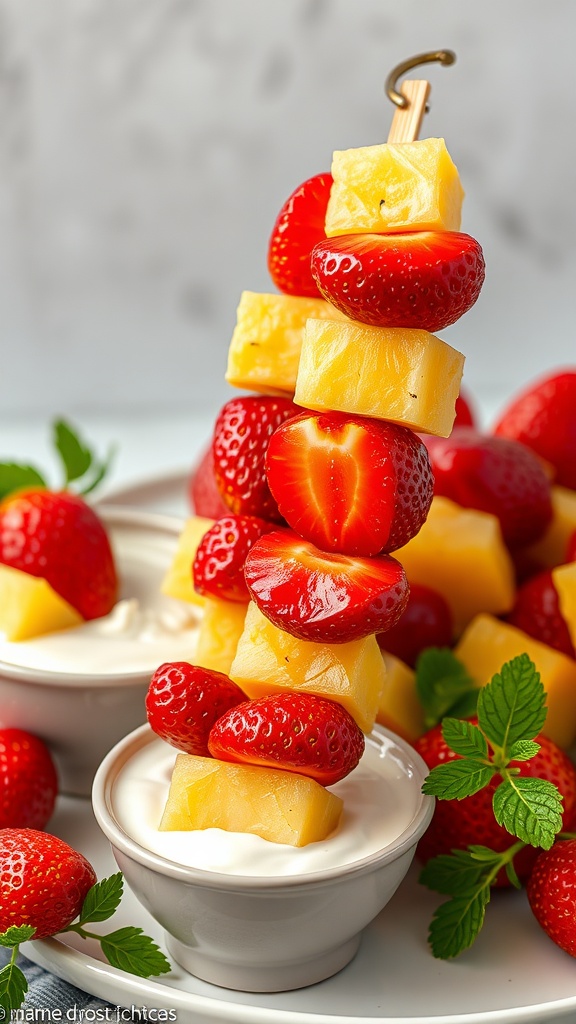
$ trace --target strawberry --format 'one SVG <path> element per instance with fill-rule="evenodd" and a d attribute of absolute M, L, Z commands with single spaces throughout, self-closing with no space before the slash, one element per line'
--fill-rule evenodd
<path fill-rule="evenodd" d="M 538 856 L 527 883 L 527 895 L 530 907 L 539 924 L 551 939 L 562 949 L 572 957 L 576 956 L 576 839 L 559 840 L 548 850 L 542 851 Z"/>
<path fill-rule="evenodd" d="M 191 508 L 196 515 L 213 519 L 217 519 L 228 512 L 228 508 L 223 501 L 217 486 L 214 470 L 212 443 L 210 445 L 192 471 L 188 485 L 188 495 Z"/>
<path fill-rule="evenodd" d="M 499 519 L 505 543 L 514 548 L 537 540 L 543 534 L 552 516 L 551 494 L 549 479 L 540 461 L 528 448 L 514 440 L 484 435 L 469 427 L 457 427 L 448 439 L 428 436 L 423 439 L 428 449 L 434 480 L 434 493 L 451 499 L 462 506 L 491 513 Z"/>
<path fill-rule="evenodd" d="M 454 427 L 463 426 L 476 426 L 476 417 L 469 397 L 460 391 L 455 403 L 455 414 Z"/>
<path fill-rule="evenodd" d="M 311 259 L 312 273 L 322 295 L 348 317 L 372 326 L 413 328 L 436 332 L 454 323 L 476 302 L 484 280 L 485 266 L 481 246 L 470 235 L 455 232 L 422 231 L 414 233 L 345 235 L 328 238 L 315 244 Z"/>
<path fill-rule="evenodd" d="M 560 611 L 558 595 L 553 580 L 552 571 L 546 570 L 530 578 L 518 588 L 514 607 L 506 618 L 508 622 L 543 643 L 573 658 L 576 656 L 567 625 Z"/>
<path fill-rule="evenodd" d="M 453 626 L 451 612 L 444 598 L 435 590 L 419 584 L 411 583 L 407 605 L 395 625 L 385 632 L 377 634 L 377 641 L 383 650 L 398 657 L 413 668 L 420 653 L 428 647 L 450 647 L 453 639 Z"/>
<path fill-rule="evenodd" d="M 254 516 L 240 515 L 223 515 L 203 536 L 198 547 L 193 564 L 194 589 L 201 595 L 212 596 L 236 602 L 248 602 L 250 597 L 244 578 L 244 566 L 246 557 L 253 544 L 265 533 L 273 529 L 274 525 Z"/>
<path fill-rule="evenodd" d="M 113 555 L 105 528 L 97 514 L 82 498 L 67 491 L 53 492 L 46 489 L 29 489 L 9 494 L 0 504 L 0 562 L 46 580 L 58 594 L 77 610 L 84 619 L 89 620 L 108 614 L 116 602 L 118 585 Z"/>
<path fill-rule="evenodd" d="M 568 542 L 566 557 L 567 562 L 576 561 L 576 530 L 571 535 Z"/>
<path fill-rule="evenodd" d="M 7 828 L 0 831 L 0 934 L 12 926 L 30 925 L 36 929 L 34 938 L 52 936 L 67 926 L 79 913 L 88 891 L 96 881 L 95 872 L 84 856 L 57 837 L 32 829 Z"/>
<path fill-rule="evenodd" d="M 404 426 L 369 418 L 338 413 L 306 413 L 280 425 L 271 438 L 266 459 L 266 469 L 268 482 L 281 514 L 296 532 L 325 551 L 336 551 L 351 555 L 369 556 L 398 549 L 418 532 L 426 517 L 432 500 L 433 482 L 426 447 L 416 434 Z"/>
<path fill-rule="evenodd" d="M 512 400 L 495 424 L 494 432 L 497 436 L 522 442 L 555 468 L 555 483 L 576 490 L 576 370 L 572 369 L 539 380 Z"/>
<path fill-rule="evenodd" d="M 332 181 L 331 174 L 325 173 L 309 178 L 294 191 L 282 206 L 273 228 L 268 247 L 268 268 L 273 281 L 277 288 L 284 293 L 299 296 L 319 297 L 318 287 L 312 275 L 310 263 L 310 254 L 316 243 L 325 238 L 325 218 Z"/>
<path fill-rule="evenodd" d="M 493 793 L 501 780 L 497 775 L 489 784 L 477 793 L 459 800 L 438 800 L 431 823 L 418 845 L 418 856 L 424 863 L 436 855 L 449 853 L 453 849 L 464 849 L 471 844 L 479 844 L 500 852 L 507 849 L 514 841 L 510 833 L 496 823 L 492 808 Z M 576 769 L 565 753 L 547 737 L 540 735 L 535 740 L 541 747 L 540 751 L 528 761 L 510 763 L 519 768 L 519 775 L 546 779 L 557 786 L 564 798 L 563 811 L 563 829 L 570 829 L 576 822 Z M 430 769 L 440 764 L 460 757 L 447 746 L 442 736 L 441 722 L 417 740 L 414 745 Z M 526 847 L 515 857 L 514 865 L 520 879 L 527 879 L 538 852 L 535 847 Z M 498 876 L 498 885 L 505 886 L 509 884 L 504 872 Z"/>
<path fill-rule="evenodd" d="M 251 596 L 268 619 L 285 632 L 304 640 L 326 643 L 342 643 L 385 630 L 396 623 L 407 602 L 409 588 L 404 570 L 398 561 L 387 555 L 363 558 L 321 551 L 308 542 L 285 532 L 267 533 L 255 543 L 246 558 L 245 577 Z"/>
<path fill-rule="evenodd" d="M 241 689 L 223 673 L 184 662 L 163 663 L 152 676 L 145 702 L 148 721 L 153 731 L 171 745 L 189 754 L 208 756 L 208 735 L 213 724 L 222 714 L 247 698 Z"/>
<path fill-rule="evenodd" d="M 53 813 L 58 789 L 56 770 L 49 750 L 39 738 L 17 728 L 0 728 L 0 829 L 11 828 L 24 828 L 43 829 Z"/>
<path fill-rule="evenodd" d="M 247 396 L 231 399 L 222 409 L 216 421 L 213 442 L 214 471 L 218 488 L 227 507 L 234 513 L 258 516 L 271 521 L 281 522 L 282 518 L 267 483 L 265 469 L 265 457 L 271 435 L 285 420 L 300 413 L 301 409 L 286 398 L 266 396 Z"/>
<path fill-rule="evenodd" d="M 332 785 L 345 777 L 357 766 L 365 747 L 364 735 L 350 714 L 339 703 L 311 694 L 288 692 L 247 701 L 230 710 L 217 721 L 211 730 L 208 743 L 211 755 L 221 760 L 276 768 L 308 776 L 325 786 Z"/>

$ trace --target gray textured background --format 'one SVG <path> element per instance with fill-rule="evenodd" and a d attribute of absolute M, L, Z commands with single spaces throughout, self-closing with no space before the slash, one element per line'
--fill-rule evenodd
<path fill-rule="evenodd" d="M 488 269 L 486 285 L 476 308 L 442 336 L 467 354 L 465 381 L 478 398 L 502 396 L 548 367 L 575 361 L 575 135 L 574 130 L 576 5 L 567 0 L 485 0 L 480 4 L 451 0 L 71 0 L 0 0 L 0 348 L 1 412 L 4 416 L 163 411 L 204 412 L 230 397 L 222 376 L 240 290 L 271 290 L 265 263 L 268 236 L 279 206 L 300 180 L 329 167 L 332 150 L 385 141 L 393 109 L 382 93 L 389 67 L 424 48 L 453 47 L 459 58 L 454 68 L 430 67 L 432 109 L 422 134 L 444 135 L 467 190 L 463 226 L 484 245 Z"/>

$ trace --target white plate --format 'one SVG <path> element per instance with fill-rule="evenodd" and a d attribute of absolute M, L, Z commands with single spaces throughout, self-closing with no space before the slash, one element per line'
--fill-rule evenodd
<path fill-rule="evenodd" d="M 98 499 L 100 504 L 132 507 L 147 511 L 185 517 L 193 515 L 187 491 L 191 471 L 174 470 L 160 476 L 147 477 L 125 486 L 120 486 L 108 489 Z"/>
<path fill-rule="evenodd" d="M 501 891 L 494 894 L 483 931 L 474 948 L 455 962 L 435 961 L 426 943 L 427 927 L 438 899 L 417 883 L 417 870 L 413 870 L 385 910 L 366 931 L 357 958 L 333 979 L 297 992 L 267 995 L 235 993 L 195 980 L 177 968 L 167 977 L 142 981 L 102 962 L 98 945 L 71 934 L 26 944 L 22 951 L 37 963 L 80 988 L 120 1006 L 151 1007 L 176 1011 L 179 1024 L 368 1024 L 516 1024 L 573 1019 L 576 1012 L 576 962 L 556 948 L 534 921 L 523 893 Z M 89 802 L 78 798 L 62 798 L 50 828 L 91 860 L 100 878 L 117 870 L 109 846 L 96 825 Z M 163 946 L 162 930 L 128 891 L 112 924 L 98 926 L 103 930 L 129 925 L 140 926 Z"/>

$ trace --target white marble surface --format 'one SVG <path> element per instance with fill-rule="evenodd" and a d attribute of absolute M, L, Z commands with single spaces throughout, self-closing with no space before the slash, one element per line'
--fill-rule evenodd
<path fill-rule="evenodd" d="M 223 380 L 226 353 L 241 289 L 270 290 L 265 261 L 267 238 L 279 206 L 301 179 L 329 167 L 332 150 L 382 141 L 386 137 L 393 108 L 383 96 L 383 81 L 391 65 L 419 51 L 451 46 L 459 57 L 453 69 L 429 68 L 433 101 L 424 132 L 446 137 L 467 189 L 463 227 L 483 242 L 489 274 L 477 307 L 443 336 L 467 354 L 466 383 L 478 396 L 503 395 L 551 366 L 576 362 L 573 328 L 575 308 L 574 102 L 576 6 L 568 0 L 484 0 L 481 5 L 450 0 L 108 0 L 0 0 L 0 412 L 5 418 L 136 413 L 146 419 L 152 410 L 184 417 L 213 411 L 229 394 Z"/>

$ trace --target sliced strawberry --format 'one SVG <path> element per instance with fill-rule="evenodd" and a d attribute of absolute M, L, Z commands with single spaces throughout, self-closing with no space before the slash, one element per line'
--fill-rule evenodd
<path fill-rule="evenodd" d="M 518 589 L 514 607 L 507 617 L 507 621 L 529 635 L 555 649 L 575 659 L 576 655 L 567 625 L 560 611 L 558 595 L 553 580 L 551 571 L 546 570 L 529 579 Z"/>
<path fill-rule="evenodd" d="M 387 631 L 377 635 L 377 641 L 383 650 L 398 657 L 413 668 L 420 653 L 428 647 L 449 647 L 453 640 L 453 622 L 449 606 L 443 596 L 431 588 L 411 582 L 409 596 L 407 604 L 397 623 Z"/>
<path fill-rule="evenodd" d="M 232 399 L 224 406 L 216 420 L 213 441 L 214 471 L 218 488 L 226 505 L 233 513 L 257 516 L 275 522 L 282 522 L 282 517 L 270 492 L 266 477 L 265 461 L 268 445 L 273 432 L 286 420 L 300 413 L 301 409 L 286 398 L 266 396 L 247 396 Z"/>
<path fill-rule="evenodd" d="M 484 280 L 485 266 L 480 244 L 469 235 L 456 232 L 423 231 L 403 234 L 361 234 L 332 237 L 318 243 L 312 251 L 312 273 L 322 295 L 348 317 L 372 326 L 416 328 L 436 332 L 454 323 L 476 302 Z"/>
<path fill-rule="evenodd" d="M 351 772 L 359 762 L 365 747 L 364 735 L 350 714 L 338 703 L 315 695 L 290 692 L 265 697 L 245 702 L 223 715 L 215 724 L 210 733 L 208 744 L 211 755 L 221 760 L 271 767 L 308 776 L 325 786 L 333 785 Z"/>
<path fill-rule="evenodd" d="M 188 494 L 191 508 L 196 515 L 213 519 L 217 519 L 228 512 L 228 507 L 224 502 L 219 491 L 214 472 L 214 461 L 211 443 L 191 472 L 188 487 Z"/>
<path fill-rule="evenodd" d="M 325 238 L 325 218 L 332 182 L 332 174 L 324 173 L 308 179 L 293 192 L 282 207 L 273 228 L 268 247 L 268 268 L 273 281 L 277 288 L 284 293 L 299 296 L 319 297 L 318 287 L 312 275 L 310 260 L 311 252 L 316 243 Z"/>
<path fill-rule="evenodd" d="M 152 676 L 145 703 L 148 721 L 153 731 L 169 744 L 186 753 L 208 757 L 208 735 L 214 723 L 228 710 L 246 700 L 245 694 L 228 676 L 220 672 L 183 662 L 172 662 L 161 665 Z"/>
<path fill-rule="evenodd" d="M 565 372 L 557 373 L 540 380 L 524 391 L 508 405 L 495 426 L 494 433 L 498 436 L 520 441 L 553 466 L 556 472 L 555 483 L 576 490 L 576 370 L 572 369 Z"/>
<path fill-rule="evenodd" d="M 363 558 L 324 552 L 286 531 L 266 534 L 259 539 L 248 554 L 245 566 L 245 578 L 251 595 L 265 616 L 282 630 L 301 639 L 323 643 L 342 643 L 386 630 L 396 623 L 407 602 L 409 588 L 404 570 L 398 561 L 387 555 Z"/>
<path fill-rule="evenodd" d="M 281 426 L 271 438 L 266 461 L 268 482 L 281 514 L 295 531 L 325 551 L 337 551 L 353 555 L 371 555 L 400 548 L 417 533 L 426 518 L 432 498 L 433 484 L 426 447 L 414 432 L 402 425 L 334 412 L 330 413 L 305 413 Z"/>
<path fill-rule="evenodd" d="M 484 436 L 470 427 L 457 427 L 449 438 L 425 437 L 434 476 L 434 493 L 451 499 L 462 506 L 491 513 L 499 519 L 504 539 L 509 546 L 516 547 L 532 543 L 541 537 L 552 517 L 550 483 L 540 460 L 528 448 L 516 441 L 500 437 Z"/>
<path fill-rule="evenodd" d="M 274 528 L 273 524 L 254 516 L 236 515 L 224 515 L 204 534 L 197 549 L 193 565 L 193 574 L 194 588 L 199 594 L 237 602 L 249 602 L 249 594 L 244 577 L 244 565 L 247 554 L 257 539 Z"/>

